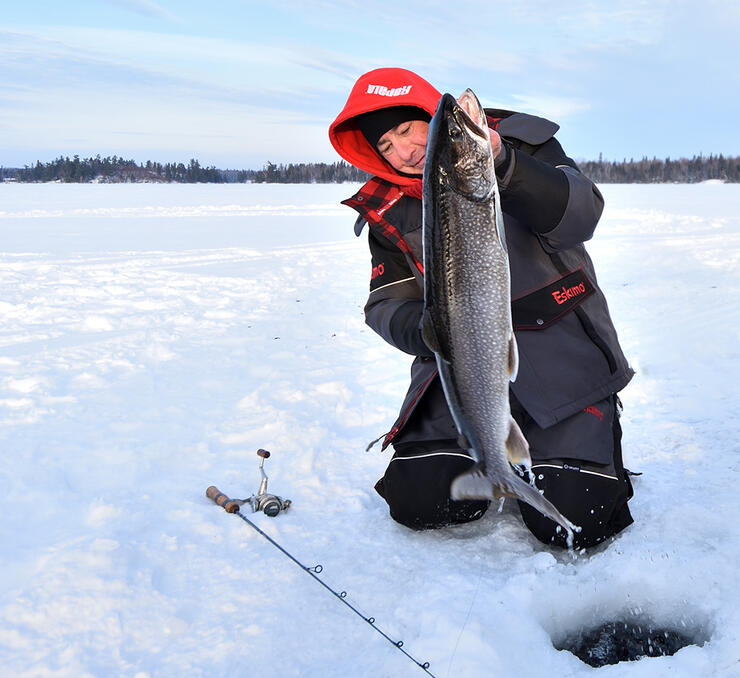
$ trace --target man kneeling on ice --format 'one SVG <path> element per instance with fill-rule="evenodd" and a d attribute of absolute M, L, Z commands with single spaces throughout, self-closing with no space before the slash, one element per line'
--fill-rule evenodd
<path fill-rule="evenodd" d="M 633 523 L 627 503 L 632 496 L 632 486 L 622 464 L 618 393 L 634 375 L 622 352 L 591 262 L 583 244 L 593 233 L 603 209 L 603 199 L 596 186 L 581 173 L 553 136 L 559 127 L 549 120 L 510 111 L 485 109 L 503 212 L 511 283 L 511 312 L 518 353 L 518 373 L 509 393 L 511 413 L 529 444 L 532 478 L 547 499 L 568 520 L 581 528 L 575 535 L 575 547 L 594 546 Z M 383 449 L 392 444 L 395 454 L 375 488 L 388 504 L 392 518 L 413 529 L 428 529 L 481 518 L 491 502 L 480 499 L 455 500 L 449 495 L 452 482 L 473 467 L 475 461 L 463 447 L 440 381 L 433 349 L 425 341 L 421 323 L 424 310 L 424 271 L 422 247 L 422 183 L 430 122 L 442 95 L 421 77 L 404 69 L 382 68 L 359 77 L 346 104 L 328 131 L 332 145 L 343 158 L 374 177 L 345 203 L 358 211 L 355 234 L 368 225 L 372 275 L 365 313 L 367 324 L 395 347 L 416 357 L 411 367 L 411 384 L 399 415 L 383 443 Z M 546 544 L 566 545 L 566 532 L 529 504 L 519 501 L 522 518 L 534 535 Z"/>

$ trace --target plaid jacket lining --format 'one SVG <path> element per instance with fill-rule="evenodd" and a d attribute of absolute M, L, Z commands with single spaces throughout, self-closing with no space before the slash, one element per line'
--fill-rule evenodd
<path fill-rule="evenodd" d="M 387 181 L 374 176 L 353 196 L 342 203 L 356 210 L 367 222 L 380 226 L 382 235 L 390 240 L 403 252 L 409 255 L 417 269 L 423 274 L 423 264 L 416 257 L 397 229 L 384 218 L 383 214 L 399 200 L 404 196 L 404 192 L 397 186 Z"/>

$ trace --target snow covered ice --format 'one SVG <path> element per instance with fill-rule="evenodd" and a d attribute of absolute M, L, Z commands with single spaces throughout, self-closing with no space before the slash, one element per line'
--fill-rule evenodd
<path fill-rule="evenodd" d="M 248 516 L 306 566 L 323 565 L 322 577 L 438 676 L 639 676 L 740 676 L 740 595 L 737 584 L 740 541 L 738 386 L 740 375 L 740 185 L 602 186 L 608 205 L 590 250 L 624 347 L 638 375 L 622 394 L 625 462 L 638 476 L 631 508 L 637 522 L 608 545 L 576 558 L 544 547 L 529 534 L 511 504 L 473 524 L 419 534 L 394 524 L 373 488 L 390 455 L 364 447 L 391 425 L 406 389 L 410 359 L 386 345 L 363 322 L 370 263 L 365 240 L 352 235 L 353 211 L 338 204 L 353 186 L 204 185 L 0 185 L 0 436 L 2 442 L 0 674 L 18 676 L 412 676 L 425 674 L 242 521 L 222 511 L 203 495 L 212 483 L 232 497 L 249 497 L 259 486 L 257 448 L 267 448 L 270 491 L 294 501 L 287 514 Z M 682 632 L 698 642 L 668 656 L 593 668 L 552 645 L 567 636 L 635 615 Z"/>

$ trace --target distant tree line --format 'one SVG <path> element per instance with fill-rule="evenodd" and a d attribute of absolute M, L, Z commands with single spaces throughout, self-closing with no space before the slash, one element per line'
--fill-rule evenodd
<path fill-rule="evenodd" d="M 275 164 L 269 161 L 261 170 L 221 170 L 214 167 L 204 167 L 194 158 L 188 164 L 148 162 L 139 164 L 131 160 L 115 156 L 109 157 L 81 158 L 76 155 L 72 157 L 60 157 L 53 161 L 20 168 L 0 168 L 0 181 L 8 179 L 23 182 L 102 182 L 106 183 L 137 182 L 220 183 L 321 183 L 364 182 L 370 175 L 342 161 L 331 163 L 305 163 Z M 606 161 L 600 156 L 598 161 L 582 161 L 578 163 L 582 172 L 598 183 L 692 183 L 713 179 L 734 183 L 740 183 L 740 157 L 726 157 L 720 154 L 673 160 L 644 157 L 640 160 Z"/>
<path fill-rule="evenodd" d="M 249 170 L 237 172 L 237 181 L 243 182 L 248 181 L 255 183 L 327 183 L 364 182 L 371 178 L 369 174 L 343 161 L 332 163 L 295 163 L 277 165 L 269 162 L 260 170 Z"/>
<path fill-rule="evenodd" d="M 202 167 L 198 160 L 193 159 L 186 165 L 182 163 L 161 163 L 149 161 L 139 164 L 132 160 L 117 156 L 107 157 L 81 158 L 76 155 L 71 158 L 60 157 L 53 161 L 20 168 L 0 168 L 0 180 L 10 179 L 21 182 L 51 182 L 75 183 L 98 182 L 102 183 L 149 182 L 207 183 L 323 183 L 362 182 L 369 178 L 368 174 L 342 161 L 331 163 L 276 164 L 269 162 L 260 170 L 221 170 L 214 167 Z"/>
<path fill-rule="evenodd" d="M 675 160 L 644 157 L 638 161 L 632 159 L 619 162 L 604 161 L 600 156 L 598 161 L 579 162 L 579 167 L 584 174 L 597 183 L 694 183 L 707 180 L 720 180 L 731 183 L 740 183 L 740 157 L 726 157 L 721 154 L 706 157 L 701 155 L 689 159 L 683 158 Z"/>
<path fill-rule="evenodd" d="M 191 159 L 188 165 L 181 163 L 169 163 L 165 164 L 149 161 L 138 165 L 135 161 L 116 156 L 101 158 L 99 155 L 93 158 L 81 158 L 77 155 L 71 157 L 60 157 L 53 161 L 45 163 L 37 161 L 36 165 L 13 170 L 0 168 L 0 179 L 11 178 L 24 182 L 38 182 L 59 181 L 65 183 L 106 182 L 177 182 L 186 183 L 209 182 L 221 183 L 225 181 L 220 170 L 213 167 L 202 167 L 197 160 Z"/>

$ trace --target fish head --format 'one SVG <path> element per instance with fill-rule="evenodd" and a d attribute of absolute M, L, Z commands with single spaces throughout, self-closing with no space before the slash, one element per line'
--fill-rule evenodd
<path fill-rule="evenodd" d="M 436 125 L 430 125 L 430 135 L 434 134 L 435 151 L 434 158 L 441 175 L 452 189 L 470 199 L 477 200 L 488 200 L 494 189 L 494 164 L 489 133 L 485 113 L 477 97 L 471 90 L 467 89 L 457 100 L 451 94 L 445 94 L 440 101 L 436 115 Z"/>

